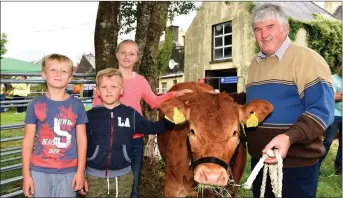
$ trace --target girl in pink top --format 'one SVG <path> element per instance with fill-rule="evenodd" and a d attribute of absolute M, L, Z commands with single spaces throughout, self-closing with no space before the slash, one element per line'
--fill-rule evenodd
<path fill-rule="evenodd" d="M 121 98 L 120 101 L 124 104 L 132 107 L 142 114 L 142 110 L 140 104 L 142 97 L 146 103 L 152 108 L 157 108 L 166 100 L 170 98 L 184 95 L 184 94 L 193 92 L 192 90 L 186 89 L 178 91 L 173 91 L 166 94 L 160 96 L 156 96 L 153 92 L 147 80 L 142 76 L 133 71 L 133 65 L 137 62 L 139 49 L 138 45 L 135 41 L 129 40 L 123 40 L 118 46 L 117 50 L 116 55 L 119 65 L 118 69 L 122 72 L 124 79 L 124 93 Z M 134 135 L 133 149 L 132 164 L 132 169 L 134 176 L 134 183 L 131 196 L 132 198 L 136 198 L 138 194 L 139 173 L 143 154 L 143 149 L 144 141 L 143 139 L 144 135 L 136 133 Z M 93 102 L 93 107 L 97 106 L 102 105 L 102 103 L 97 91 L 96 90 Z"/>

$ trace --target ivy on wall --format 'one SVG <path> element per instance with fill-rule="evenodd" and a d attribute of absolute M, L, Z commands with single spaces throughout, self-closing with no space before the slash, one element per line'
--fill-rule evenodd
<path fill-rule="evenodd" d="M 291 17 L 289 17 L 289 24 L 290 28 L 289 31 L 289 35 L 288 35 L 291 40 L 294 41 L 296 40 L 296 36 L 298 32 L 302 27 L 303 29 L 303 23 Z"/>
<path fill-rule="evenodd" d="M 335 73 L 337 64 L 342 60 L 342 51 L 341 53 L 342 45 L 342 30 L 341 21 L 337 20 L 328 19 L 319 14 L 313 13 L 314 19 L 310 21 L 300 21 L 293 18 L 289 16 L 289 23 L 290 27 L 289 32 L 289 37 L 292 41 L 296 41 L 296 36 L 298 32 L 301 28 L 304 28 L 306 32 L 306 38 L 308 45 L 308 47 L 314 50 L 322 56 L 326 61 L 330 67 L 332 73 Z M 249 1 L 248 8 L 250 15 L 255 7 L 255 3 Z M 259 51 L 259 46 L 255 41 L 255 47 L 254 52 L 257 54 Z"/>
<path fill-rule="evenodd" d="M 248 5 L 248 10 L 250 14 L 251 14 L 253 10 L 256 6 L 257 5 L 253 2 L 249 2 Z"/>
<path fill-rule="evenodd" d="M 342 55 L 341 51 L 342 45 L 342 32 L 341 21 L 328 19 L 323 16 L 319 14 L 314 14 L 314 19 L 310 21 L 299 21 L 290 17 L 289 21 L 290 27 L 289 36 L 292 41 L 296 41 L 296 35 L 301 27 L 306 30 L 306 38 L 308 45 L 308 47 L 314 50 L 322 56 L 326 61 L 330 67 L 332 73 L 336 73 L 336 67 L 340 60 L 342 60 Z"/>
<path fill-rule="evenodd" d="M 166 28 L 165 35 L 165 40 L 163 44 L 159 47 L 157 58 L 157 62 L 156 63 L 158 68 L 161 73 L 164 73 L 166 70 L 170 59 L 172 54 L 173 44 L 172 32 L 171 31 L 169 28 Z"/>

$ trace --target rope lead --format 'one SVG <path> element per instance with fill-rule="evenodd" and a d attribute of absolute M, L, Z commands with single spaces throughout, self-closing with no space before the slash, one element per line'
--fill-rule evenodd
<path fill-rule="evenodd" d="M 271 181 L 272 190 L 276 198 L 277 197 L 282 197 L 282 184 L 283 174 L 282 170 L 283 166 L 283 160 L 280 155 L 278 151 L 279 150 L 274 150 L 274 152 L 271 150 L 267 150 L 265 154 L 262 157 L 254 168 L 252 172 L 245 183 L 243 184 L 243 188 L 247 189 L 251 189 L 253 181 L 254 181 L 258 173 L 264 165 L 263 175 L 260 197 L 264 197 L 265 193 L 266 181 L 268 171 L 269 169 L 269 174 Z M 265 159 L 269 158 L 267 157 L 276 157 L 277 159 L 277 163 L 275 164 L 264 164 Z"/>

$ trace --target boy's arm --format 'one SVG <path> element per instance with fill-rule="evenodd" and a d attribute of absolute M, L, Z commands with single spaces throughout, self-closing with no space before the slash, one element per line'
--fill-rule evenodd
<path fill-rule="evenodd" d="M 77 172 L 82 172 L 82 174 L 84 174 L 86 161 L 87 145 L 86 126 L 86 124 L 79 124 L 81 125 L 76 125 L 77 147 L 78 159 L 78 165 Z"/>
<path fill-rule="evenodd" d="M 22 144 L 22 165 L 23 177 L 31 177 L 30 170 L 30 161 L 32 153 L 35 135 L 36 128 L 36 124 L 25 124 L 24 135 L 23 141 Z"/>
<path fill-rule="evenodd" d="M 78 111 L 78 117 L 76 123 L 76 133 L 77 153 L 78 164 L 77 167 L 77 171 L 74 177 L 73 176 L 72 186 L 74 190 L 74 191 L 82 189 L 84 185 L 85 181 L 85 173 L 87 146 L 86 124 L 88 121 L 87 115 L 83 104 L 81 101 L 78 101 L 78 106 L 79 104 Z"/>
<path fill-rule="evenodd" d="M 83 189 L 83 188 L 85 181 L 85 169 L 86 161 L 87 143 L 86 128 L 86 124 L 79 124 L 77 125 L 76 126 L 76 132 L 77 150 L 78 160 L 77 171 L 74 177 L 73 176 L 72 186 L 74 190 L 75 191 Z"/>
<path fill-rule="evenodd" d="M 161 133 L 165 131 L 170 130 L 174 127 L 175 124 L 164 118 L 162 120 L 154 122 L 146 119 L 140 114 L 136 111 L 134 109 L 134 131 L 144 134 L 156 134 Z"/>
<path fill-rule="evenodd" d="M 35 106 L 37 107 L 36 108 L 40 108 L 43 115 L 45 115 L 45 107 L 47 107 L 43 104 L 37 104 L 35 100 L 34 100 L 32 101 L 31 101 L 27 108 L 27 112 L 26 113 L 24 122 L 25 124 L 24 132 L 24 136 L 22 144 L 22 166 L 23 176 L 24 178 L 28 176 L 30 176 L 30 162 L 33 150 L 34 141 L 36 132 L 37 122 L 38 121 L 35 113 Z"/>
<path fill-rule="evenodd" d="M 30 161 L 32 153 L 35 136 L 36 126 L 36 124 L 25 124 L 24 135 L 24 136 L 22 144 L 22 165 L 23 183 L 23 187 L 24 195 L 27 197 L 33 197 L 34 191 L 34 183 L 32 177 L 30 173 Z"/>

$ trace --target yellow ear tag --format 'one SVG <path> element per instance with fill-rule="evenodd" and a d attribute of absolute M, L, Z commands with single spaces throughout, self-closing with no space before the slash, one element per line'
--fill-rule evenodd
<path fill-rule="evenodd" d="M 176 124 L 184 123 L 186 120 L 186 119 L 184 115 L 181 111 L 179 111 L 177 107 L 174 107 L 173 112 L 174 110 L 173 114 L 174 113 L 173 117 L 173 121 L 171 120 L 166 116 L 164 117 L 168 120 Z"/>
<path fill-rule="evenodd" d="M 174 113 L 173 118 L 175 124 L 178 124 L 183 123 L 187 120 L 186 119 L 184 115 L 181 111 L 179 111 L 177 107 L 174 107 L 173 111 L 174 109 Z"/>
<path fill-rule="evenodd" d="M 258 126 L 258 118 L 255 113 L 254 111 L 253 113 L 251 113 L 250 117 L 247 119 L 246 124 L 247 128 L 251 127 L 255 127 Z"/>

